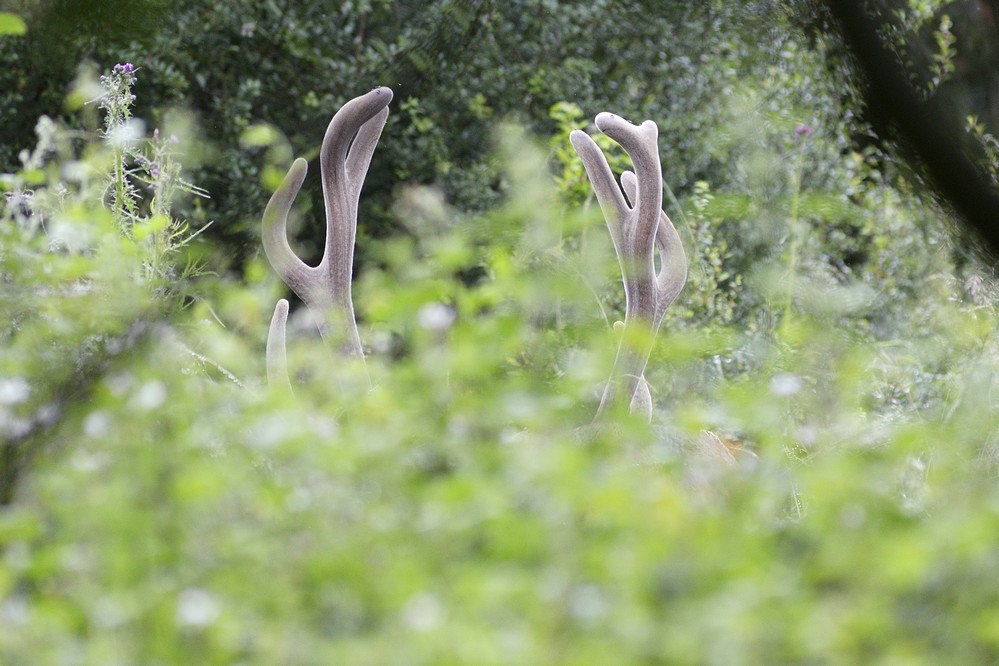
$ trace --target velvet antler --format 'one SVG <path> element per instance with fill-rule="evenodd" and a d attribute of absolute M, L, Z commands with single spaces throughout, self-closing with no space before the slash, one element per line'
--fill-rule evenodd
<path fill-rule="evenodd" d="M 595 123 L 597 128 L 622 146 L 631 158 L 635 170 L 622 172 L 621 187 L 617 185 L 603 152 L 586 133 L 576 130 L 571 133 L 570 140 L 583 162 L 610 232 L 622 272 L 626 301 L 624 329 L 611 376 L 598 409 L 598 417 L 623 392 L 631 410 L 651 418 L 652 399 L 644 374 L 654 340 L 666 310 L 680 292 L 686 280 L 687 261 L 678 233 L 662 208 L 662 175 L 657 143 L 658 127 L 650 119 L 637 126 L 614 114 L 602 113 L 596 116 Z M 655 253 L 658 248 L 660 263 L 658 274 L 655 268 Z M 647 334 L 644 338 L 635 335 L 636 329 Z"/>
<path fill-rule="evenodd" d="M 324 339 L 334 338 L 348 357 L 364 358 L 355 319 L 351 291 L 351 281 L 359 195 L 372 155 L 388 116 L 388 105 L 394 95 L 389 88 L 379 87 L 346 103 L 334 116 L 328 127 L 322 145 L 320 158 L 327 227 L 324 255 L 317 266 L 309 267 L 292 252 L 287 239 L 287 219 L 293 202 L 306 176 L 307 164 L 303 158 L 296 159 L 282 183 L 272 196 L 264 212 L 262 224 L 262 240 L 265 253 L 272 266 L 282 279 L 309 307 Z M 286 381 L 284 339 L 288 307 L 283 299 L 277 304 L 269 332 L 267 350 L 268 374 L 272 383 L 283 373 Z"/>

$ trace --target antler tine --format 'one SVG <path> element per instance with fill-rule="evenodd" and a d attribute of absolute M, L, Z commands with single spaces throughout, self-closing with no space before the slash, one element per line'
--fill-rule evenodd
<path fill-rule="evenodd" d="M 685 284 L 687 271 L 687 262 L 685 252 L 679 234 L 665 211 L 661 211 L 655 235 L 655 244 L 660 256 L 660 270 L 656 277 L 656 306 L 653 320 L 656 327 L 660 324 L 667 308 L 677 297 Z M 624 171 L 621 177 L 622 186 L 629 201 L 634 202 L 637 196 L 637 178 L 632 171 Z"/>
<path fill-rule="evenodd" d="M 344 275 L 348 287 L 351 269 L 358 203 L 361 189 L 375 147 L 388 117 L 388 104 L 393 96 L 391 89 L 383 87 L 374 90 L 345 104 L 332 119 L 325 134 L 320 155 L 327 223 L 327 236 L 323 263 L 330 261 L 338 277 L 336 287 L 344 287 Z"/>
<path fill-rule="evenodd" d="M 264 211 L 262 222 L 262 242 L 265 254 L 274 269 L 288 286 L 301 298 L 305 301 L 311 285 L 316 279 L 318 270 L 308 266 L 292 252 L 287 237 L 287 221 L 292 204 L 304 181 L 307 171 L 307 162 L 300 158 L 295 160 L 281 184 L 271 197 Z"/>
<path fill-rule="evenodd" d="M 319 267 L 323 280 L 323 291 L 315 303 L 308 303 L 321 323 L 320 328 L 325 337 L 329 327 L 329 317 L 335 318 L 339 329 L 344 332 L 343 351 L 348 356 L 363 358 L 363 352 L 353 310 L 351 287 L 358 204 L 361 188 L 375 147 L 388 116 L 388 105 L 394 95 L 389 88 L 380 87 L 347 103 L 337 112 L 327 128 L 320 155 L 327 224 L 327 233 L 324 255 Z"/>
<path fill-rule="evenodd" d="M 667 215 L 663 212 L 661 216 L 655 239 L 660 256 L 661 265 L 656 280 L 657 291 L 656 320 L 661 322 L 666 310 L 676 299 L 685 285 L 687 274 L 687 258 L 679 234 Z"/>
<path fill-rule="evenodd" d="M 657 143 L 658 129 L 653 121 L 648 120 L 637 126 L 614 114 L 600 113 L 595 120 L 597 128 L 620 144 L 631 157 L 635 170 L 622 173 L 620 189 L 615 182 L 602 152 L 583 132 L 575 131 L 569 137 L 583 161 L 606 218 L 621 266 L 626 298 L 624 330 L 612 372 L 597 412 L 598 418 L 616 397 L 618 384 L 624 384 L 630 410 L 651 419 L 652 407 L 651 394 L 643 373 L 652 349 L 652 337 L 641 349 L 635 349 L 630 334 L 634 326 L 643 326 L 653 337 L 657 331 L 666 309 L 678 294 L 685 280 L 686 260 L 678 234 L 669 219 L 662 210 L 662 175 Z M 661 260 L 660 272 L 656 274 L 654 253 L 658 247 Z"/>
<path fill-rule="evenodd" d="M 579 130 L 574 130 L 569 134 L 570 141 L 582 161 L 607 224 L 619 261 L 624 262 L 622 223 L 630 209 L 622 193 L 613 176 L 605 155 L 589 135 Z"/>
<path fill-rule="evenodd" d="M 286 329 L 289 310 L 289 302 L 285 299 L 279 299 L 275 307 L 269 327 L 266 348 L 266 364 L 268 380 L 271 385 L 279 385 L 286 386 L 290 391 L 291 385 L 287 369 L 286 338 Z"/>
<path fill-rule="evenodd" d="M 387 121 L 389 110 L 386 105 L 374 116 L 362 125 L 348 151 L 346 158 L 346 171 L 349 177 L 357 180 L 350 183 L 358 197 L 375 148 Z M 388 100 L 392 99 L 392 93 L 390 89 L 384 88 L 388 93 Z"/>
<path fill-rule="evenodd" d="M 342 350 L 346 355 L 363 359 L 363 352 L 354 315 L 351 293 L 353 258 L 360 191 L 376 145 L 386 123 L 393 94 L 389 88 L 379 87 L 346 103 L 333 117 L 324 136 L 320 157 L 327 229 L 324 254 L 319 266 L 309 267 L 295 255 L 288 244 L 286 225 L 292 203 L 304 180 L 307 170 L 306 161 L 296 159 L 284 181 L 272 197 L 264 213 L 262 237 L 265 253 L 272 265 L 285 282 L 309 307 L 324 339 L 328 339 L 334 323 L 343 334 Z M 283 336 L 288 309 L 279 302 L 272 321 L 268 344 L 268 359 L 284 358 Z M 269 373 L 272 382 L 276 379 Z"/>
<path fill-rule="evenodd" d="M 601 113 L 594 118 L 597 128 L 622 146 L 631 158 L 638 181 L 638 186 L 633 208 L 634 213 L 625 232 L 629 239 L 631 251 L 639 250 L 651 260 L 652 245 L 662 206 L 662 179 L 657 140 L 658 128 L 654 121 L 648 120 L 637 126 L 615 114 Z"/>

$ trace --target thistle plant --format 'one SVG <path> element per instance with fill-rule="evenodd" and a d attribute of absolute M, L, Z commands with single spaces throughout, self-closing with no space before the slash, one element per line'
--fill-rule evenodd
<path fill-rule="evenodd" d="M 792 325 L 794 314 L 793 310 L 796 279 L 800 261 L 799 253 L 802 233 L 800 215 L 801 178 L 804 149 L 804 144 L 814 131 L 806 125 L 799 125 L 795 131 L 799 144 L 795 154 L 790 171 L 790 200 L 789 205 L 786 291 L 783 308 L 783 316 L 781 326 L 782 332 L 786 337 Z"/>
<path fill-rule="evenodd" d="M 143 124 L 132 116 L 132 105 L 136 98 L 131 89 L 137 81 L 136 67 L 130 63 L 115 64 L 110 74 L 101 76 L 100 82 L 103 90 L 99 105 L 105 112 L 102 136 L 113 151 L 113 162 L 104 199 L 121 232 L 147 245 L 145 266 L 148 277 L 161 276 L 171 271 L 167 257 L 188 243 L 206 228 L 190 234 L 188 222 L 172 217 L 172 203 L 178 191 L 206 198 L 208 193 L 180 177 L 182 168 L 176 157 L 176 145 L 180 140 L 174 135 L 163 137 L 157 128 L 142 148 Z"/>
<path fill-rule="evenodd" d="M 180 177 L 168 143 L 155 135 L 149 149 L 140 149 L 139 125 L 130 119 L 135 67 L 121 64 L 102 80 L 105 92 L 97 100 L 107 112 L 105 125 L 99 134 L 74 131 L 44 116 L 36 125 L 37 145 L 20 153 L 21 168 L 16 173 L 0 174 L 0 187 L 6 192 L 0 210 L 0 273 L 7 284 L 0 302 L 0 333 L 5 353 L 0 356 L 0 383 L 18 389 L 0 409 L 0 502 L 10 497 L 14 483 L 36 453 L 49 443 L 49 431 L 67 417 L 67 404 L 88 399 L 89 392 L 116 358 L 140 345 L 151 332 L 150 321 L 161 321 L 176 306 L 168 279 L 174 274 L 165 257 L 192 238 L 169 212 L 169 190 Z M 86 152 L 80 152 L 81 142 L 88 142 Z"/>
<path fill-rule="evenodd" d="M 137 124 L 131 119 L 131 107 L 136 98 L 131 90 L 137 79 L 134 66 L 130 63 L 116 64 L 110 74 L 100 76 L 100 81 L 104 92 L 100 100 L 100 108 L 105 110 L 103 137 L 113 146 L 114 162 L 107 193 L 107 202 L 115 218 L 123 231 L 128 231 L 138 216 L 139 193 L 132 183 L 128 171 L 128 158 L 136 153 L 135 148 Z"/>

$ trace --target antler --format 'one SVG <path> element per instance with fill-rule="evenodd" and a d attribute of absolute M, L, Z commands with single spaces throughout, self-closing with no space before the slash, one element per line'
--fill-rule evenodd
<path fill-rule="evenodd" d="M 394 95 L 390 88 L 379 87 L 346 103 L 334 116 L 328 127 L 323 141 L 320 158 L 327 228 L 324 256 L 315 268 L 307 265 L 292 252 L 287 239 L 287 219 L 293 202 L 305 178 L 308 166 L 304 159 L 296 159 L 282 183 L 272 196 L 265 209 L 262 222 L 262 240 L 265 253 L 272 266 L 282 279 L 309 307 L 325 340 L 336 331 L 344 353 L 349 357 L 363 358 L 363 352 L 355 320 L 351 292 L 351 280 L 359 195 L 372 155 L 388 116 L 388 105 Z M 272 382 L 283 373 L 286 380 L 284 340 L 288 305 L 279 301 L 272 319 L 267 348 L 268 374 Z"/>
<path fill-rule="evenodd" d="M 582 160 L 607 223 L 621 268 L 626 298 L 626 314 L 623 331 L 612 373 L 598 408 L 598 418 L 618 395 L 618 385 L 624 386 L 630 410 L 651 417 L 652 399 L 644 374 L 654 339 L 666 310 L 680 292 L 686 280 L 687 261 L 678 233 L 662 208 L 662 175 L 657 143 L 658 127 L 650 119 L 637 126 L 614 114 L 600 112 L 595 119 L 596 128 L 620 144 L 632 159 L 635 170 L 622 172 L 620 188 L 615 181 L 605 155 L 586 133 L 576 129 L 570 135 L 570 140 Z M 643 344 L 636 347 L 635 329 L 646 331 L 648 335 Z M 655 252 L 658 248 L 661 270 L 655 271 Z"/>
<path fill-rule="evenodd" d="M 281 385 L 289 389 L 291 388 L 287 367 L 286 340 L 286 328 L 289 309 L 289 302 L 282 298 L 276 304 L 269 328 L 266 347 L 266 361 L 268 381 L 273 385 Z"/>

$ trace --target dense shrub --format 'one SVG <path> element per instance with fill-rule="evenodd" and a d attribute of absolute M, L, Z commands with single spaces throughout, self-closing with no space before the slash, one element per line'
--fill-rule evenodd
<path fill-rule="evenodd" d="M 314 156 L 325 125 L 342 102 L 376 85 L 389 85 L 397 95 L 382 159 L 373 165 L 366 189 L 362 233 L 379 238 L 398 231 L 398 223 L 388 213 L 393 191 L 400 183 L 437 184 L 458 210 L 478 212 L 498 204 L 506 192 L 498 165 L 491 159 L 490 126 L 498 119 L 512 117 L 544 136 L 555 130 L 548 109 L 562 100 L 578 105 L 588 117 L 609 107 L 630 118 L 652 117 L 660 123 L 666 180 L 679 194 L 690 192 L 698 179 L 723 187 L 740 179 L 728 137 L 732 95 L 777 67 L 808 73 L 794 87 L 768 86 L 766 103 L 787 115 L 779 131 L 786 131 L 830 107 L 819 61 L 801 62 L 802 48 L 774 3 L 559 3 L 441 0 L 432 3 L 350 2 L 331 10 L 327 3 L 262 3 L 245 0 L 220 4 L 183 0 L 167 5 L 152 3 L 161 30 L 146 33 L 134 29 L 79 31 L 59 18 L 63 2 L 42 2 L 24 40 L 2 44 L 9 67 L 0 73 L 0 107 L 8 110 L 0 164 L 9 171 L 30 133 L 32 117 L 57 113 L 74 64 L 87 57 L 105 67 L 128 60 L 143 70 L 138 114 L 156 121 L 163 110 L 177 106 L 195 111 L 214 155 L 192 177 L 216 196 L 186 217 L 217 220 L 213 233 L 245 256 L 257 247 L 246 235 L 264 204 L 261 154 L 240 141 L 247 129 L 264 122 L 287 134 L 296 152 Z M 58 41 L 65 57 L 49 58 L 52 42 Z M 794 108 L 809 89 L 807 108 Z M 371 244 L 361 241 L 362 259 Z"/>

